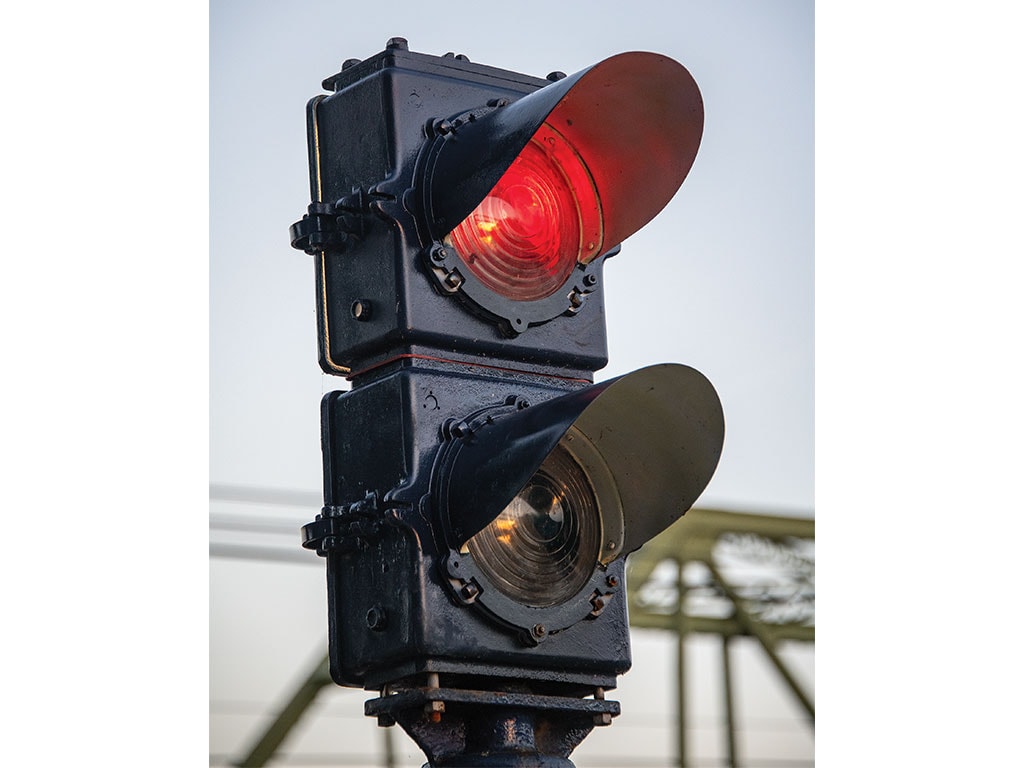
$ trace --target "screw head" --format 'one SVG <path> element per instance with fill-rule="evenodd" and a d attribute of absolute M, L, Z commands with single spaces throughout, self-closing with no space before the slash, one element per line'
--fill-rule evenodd
<path fill-rule="evenodd" d="M 366 618 L 366 623 L 369 629 L 376 631 L 381 631 L 385 629 L 387 625 L 387 613 L 384 607 L 378 604 L 372 607 L 367 611 Z"/>

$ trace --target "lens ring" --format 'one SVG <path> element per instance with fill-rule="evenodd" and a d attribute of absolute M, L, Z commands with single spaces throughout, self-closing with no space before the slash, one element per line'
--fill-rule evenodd
<path fill-rule="evenodd" d="M 502 594 L 524 605 L 541 608 L 562 604 L 577 594 L 588 583 L 599 558 L 602 538 L 601 521 L 595 496 L 584 470 L 560 444 L 546 459 L 528 483 L 491 523 L 468 541 L 467 548 L 479 570 Z"/>

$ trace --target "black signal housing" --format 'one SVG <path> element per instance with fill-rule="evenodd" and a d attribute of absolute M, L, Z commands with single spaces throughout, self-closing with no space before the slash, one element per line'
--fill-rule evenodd
<path fill-rule="evenodd" d="M 292 227 L 293 244 L 315 255 L 320 363 L 325 372 L 352 377 L 402 358 L 443 359 L 588 380 L 607 363 L 603 289 L 604 260 L 618 251 L 620 242 L 654 216 L 670 199 L 691 167 L 703 128 L 703 103 L 687 70 L 668 58 L 646 53 L 621 54 L 569 77 L 546 80 L 473 63 L 454 55 L 438 57 L 410 52 L 403 41 L 393 41 L 383 53 L 347 67 L 323 83 L 332 93 L 311 99 L 307 109 L 312 204 L 306 216 Z M 446 238 L 475 209 L 533 141 L 547 146 L 540 132 L 566 137 L 566 154 L 578 153 L 582 169 L 572 183 L 593 185 L 601 210 L 583 213 L 594 225 L 581 235 L 583 253 L 552 292 L 524 301 L 496 290 Z"/>

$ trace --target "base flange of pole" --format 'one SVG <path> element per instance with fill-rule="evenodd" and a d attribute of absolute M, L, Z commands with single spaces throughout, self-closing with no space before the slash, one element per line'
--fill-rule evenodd
<path fill-rule="evenodd" d="M 379 726 L 399 724 L 425 753 L 429 761 L 427 768 L 574 768 L 568 757 L 596 725 L 608 725 L 620 712 L 619 702 L 602 699 L 603 691 L 590 699 L 517 692 L 489 691 L 433 687 L 403 689 L 365 702 L 365 714 L 377 717 Z"/>

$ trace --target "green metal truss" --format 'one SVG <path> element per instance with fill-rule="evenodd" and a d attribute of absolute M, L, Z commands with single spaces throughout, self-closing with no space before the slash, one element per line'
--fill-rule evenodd
<path fill-rule="evenodd" d="M 753 637 L 806 713 L 813 728 L 814 704 L 778 651 L 780 641 L 814 642 L 814 519 L 743 513 L 711 509 L 692 509 L 682 519 L 630 556 L 627 584 L 631 627 L 669 630 L 677 634 L 677 766 L 687 766 L 685 642 L 690 633 L 706 633 L 721 636 L 726 730 L 726 753 L 729 767 L 740 765 L 737 761 L 729 644 L 737 636 Z"/>
<path fill-rule="evenodd" d="M 685 642 L 689 634 L 702 633 L 721 636 L 728 766 L 737 766 L 729 643 L 741 635 L 755 639 L 805 712 L 813 728 L 814 702 L 777 651 L 780 641 L 814 642 L 814 519 L 710 509 L 692 509 L 680 520 L 630 556 L 627 583 L 631 626 L 675 632 L 678 638 L 677 731 L 677 764 L 683 768 L 687 765 L 685 689 Z M 234 765 L 265 766 L 323 688 L 332 684 L 326 656 L 293 691 L 276 717 L 254 741 L 251 749 Z M 387 749 L 386 765 L 392 765 L 391 750 Z"/>

